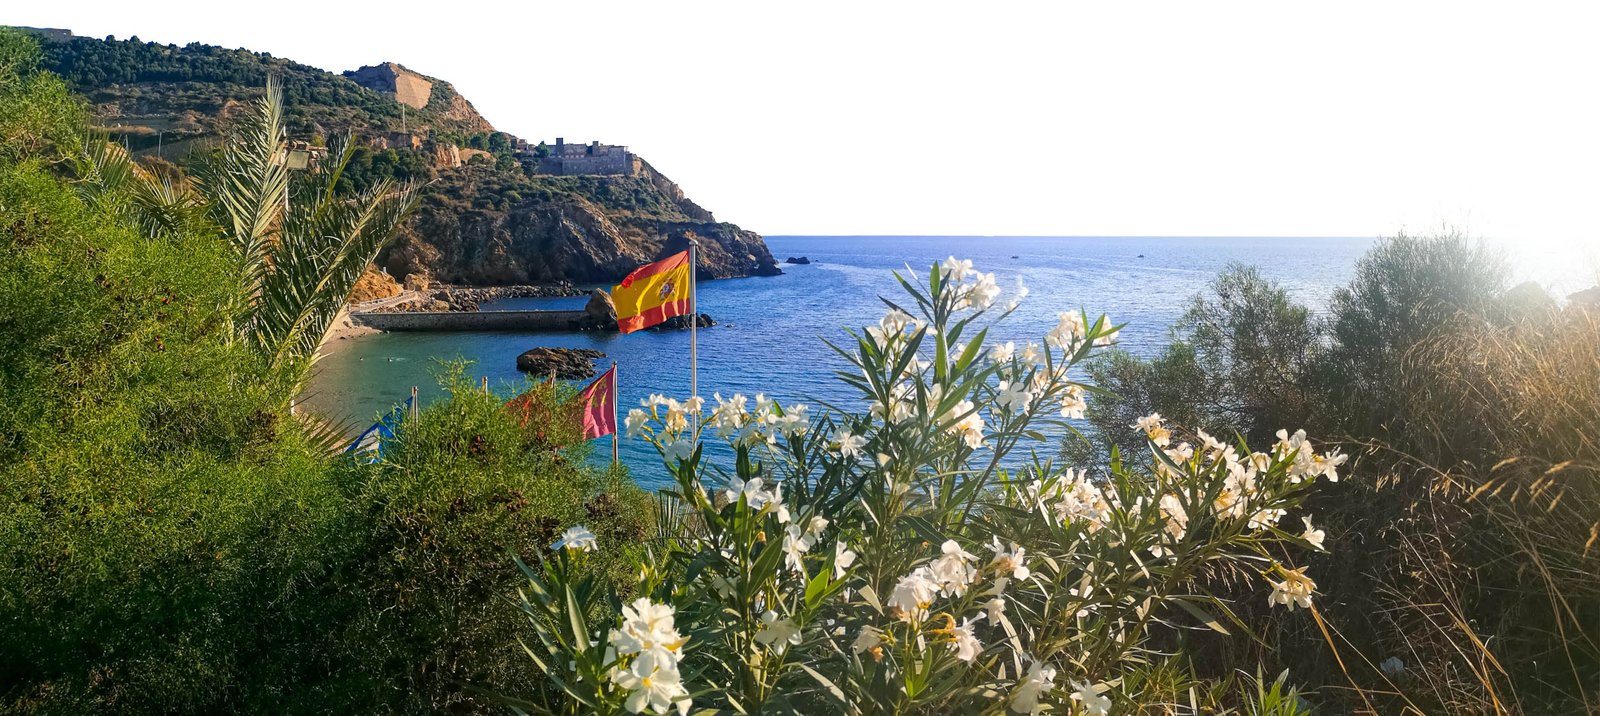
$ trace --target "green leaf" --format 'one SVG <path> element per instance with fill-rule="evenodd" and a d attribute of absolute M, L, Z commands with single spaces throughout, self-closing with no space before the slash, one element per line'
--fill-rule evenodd
<path fill-rule="evenodd" d="M 1171 600 L 1206 626 L 1222 634 L 1232 636 L 1230 632 L 1214 617 L 1196 605 L 1184 598 L 1176 598 Z"/>

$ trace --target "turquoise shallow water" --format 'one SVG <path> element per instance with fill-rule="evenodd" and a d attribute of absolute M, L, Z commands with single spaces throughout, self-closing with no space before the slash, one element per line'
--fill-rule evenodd
<path fill-rule="evenodd" d="M 841 327 L 874 324 L 885 308 L 875 297 L 900 293 L 890 272 L 909 264 L 920 274 L 950 254 L 972 259 L 979 270 L 994 272 L 1009 296 L 1019 275 L 1032 291 L 1023 305 L 993 336 L 1002 340 L 1037 339 L 1054 324 L 1057 311 L 1080 307 L 1128 324 L 1121 337 L 1124 347 L 1144 355 L 1160 350 L 1188 300 L 1231 261 L 1258 265 L 1266 276 L 1284 282 L 1300 300 L 1320 309 L 1334 288 L 1348 281 L 1355 261 L 1372 243 L 1370 239 L 1349 238 L 767 237 L 777 257 L 808 256 L 812 265 L 784 265 L 784 276 L 704 282 L 700 286 L 700 307 L 721 324 L 699 331 L 701 395 L 764 392 L 783 401 L 849 401 L 853 396 L 832 375 L 842 362 L 820 339 L 843 337 Z M 628 408 L 653 391 L 684 398 L 689 391 L 688 331 L 629 334 L 392 333 L 341 340 L 320 364 L 309 401 L 315 410 L 354 422 L 366 422 L 406 396 L 415 384 L 425 402 L 441 394 L 431 377 L 436 359 L 460 357 L 473 361 L 472 374 L 489 376 L 491 386 L 509 397 L 523 376 L 514 369 L 517 354 L 536 346 L 597 348 L 619 363 L 620 404 Z M 657 485 L 665 474 L 650 446 L 623 438 L 622 457 L 642 484 Z M 507 300 L 486 308 L 581 308 L 585 298 Z M 597 454 L 609 450 L 597 440 Z"/>

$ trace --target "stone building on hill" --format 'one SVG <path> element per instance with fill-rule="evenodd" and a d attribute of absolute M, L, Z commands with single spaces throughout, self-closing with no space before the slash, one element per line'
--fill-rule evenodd
<path fill-rule="evenodd" d="M 585 145 L 567 145 L 563 138 L 557 138 L 554 147 L 548 147 L 549 155 L 538 158 L 535 167 L 536 173 L 566 176 L 587 175 L 614 175 L 637 176 L 640 170 L 640 159 L 623 146 L 605 145 L 595 141 Z"/>

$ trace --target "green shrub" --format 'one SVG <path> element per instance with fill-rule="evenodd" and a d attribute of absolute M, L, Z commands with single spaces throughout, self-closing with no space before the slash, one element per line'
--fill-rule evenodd
<path fill-rule="evenodd" d="M 0 713 L 423 712 L 479 708 L 462 682 L 497 688 L 526 681 L 530 671 L 510 631 L 516 615 L 510 555 L 542 549 L 560 526 L 582 518 L 626 556 L 646 527 L 651 504 L 621 471 L 601 472 L 587 464 L 568 390 L 534 386 L 537 409 L 525 425 L 495 398 L 463 386 L 461 369 L 445 374 L 454 393 L 402 425 L 384 460 L 370 465 L 327 453 L 310 422 L 287 411 L 299 364 L 272 365 L 237 334 L 233 310 L 242 291 L 233 249 L 216 228 L 199 221 L 148 232 L 125 214 L 127 188 L 64 180 L 47 167 L 57 148 L 44 144 L 19 159 L 0 152 L 0 387 L 0 641 Z M 0 101 L 12 116 L 41 117 L 29 103 L 54 101 L 27 83 L 0 85 Z M 80 137 L 84 127 L 44 123 L 39 136 Z M 623 564 L 600 561 L 595 574 L 625 586 Z M 7 55 L 13 35 L 0 34 L 0 59 Z"/>

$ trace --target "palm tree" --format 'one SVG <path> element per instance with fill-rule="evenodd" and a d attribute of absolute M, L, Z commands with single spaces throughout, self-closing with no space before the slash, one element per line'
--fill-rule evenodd
<path fill-rule="evenodd" d="M 200 174 L 200 188 L 234 253 L 241 289 L 232 312 L 235 337 L 248 343 L 276 371 L 290 371 L 296 390 L 303 382 L 320 345 L 360 277 L 418 202 L 415 185 L 385 179 L 351 197 L 335 191 L 355 149 L 349 138 L 334 143 L 325 159 L 314 167 L 291 178 L 281 88 L 270 78 L 264 95 L 225 140 L 221 152 Z"/>

